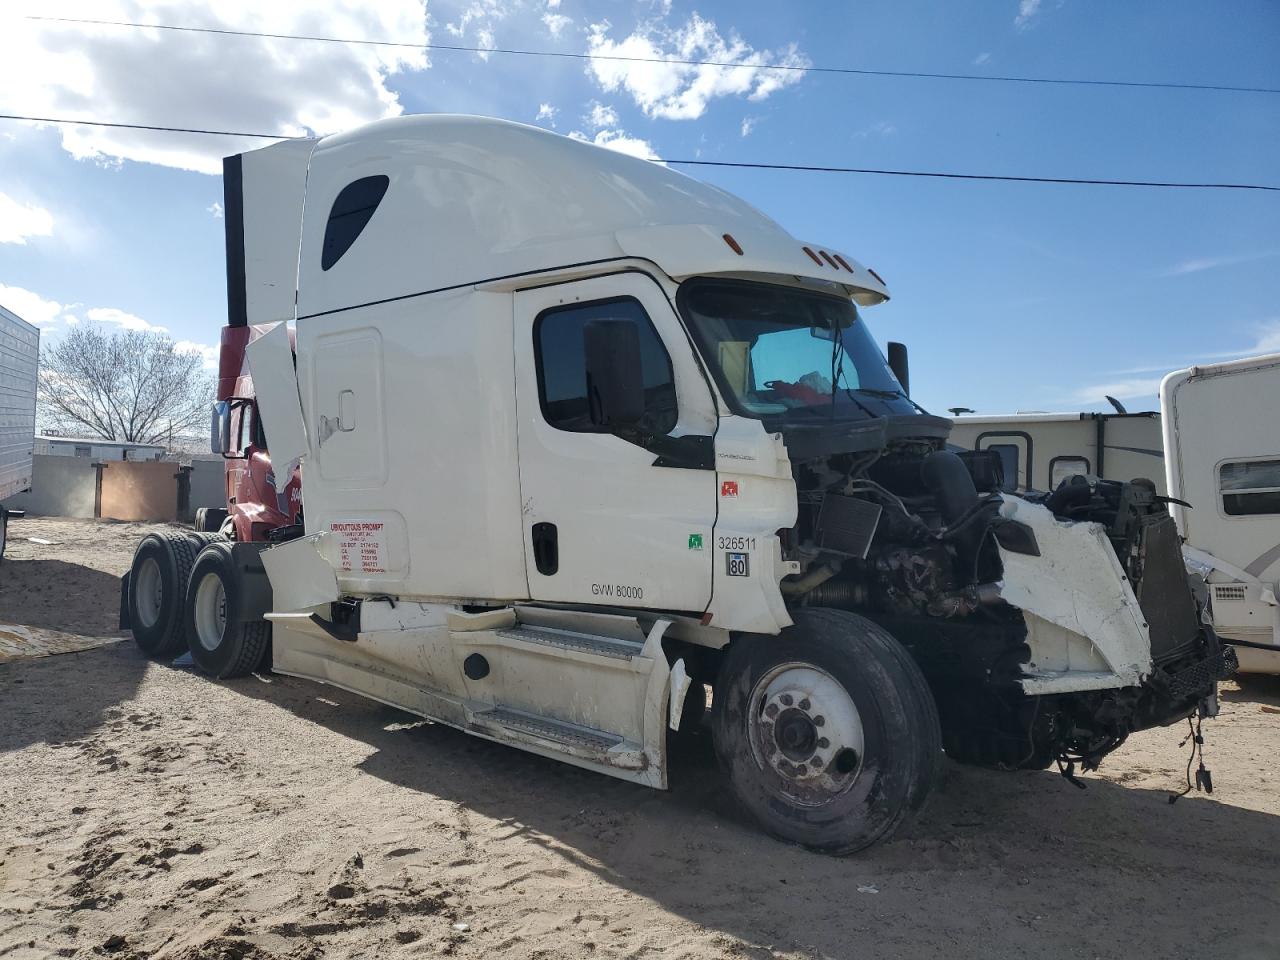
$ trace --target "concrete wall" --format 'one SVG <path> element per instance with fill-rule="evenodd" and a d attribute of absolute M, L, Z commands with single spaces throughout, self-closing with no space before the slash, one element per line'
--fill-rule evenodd
<path fill-rule="evenodd" d="M 190 478 L 190 506 L 192 511 L 202 507 L 226 507 L 226 495 L 224 462 L 220 459 L 215 461 L 211 460 L 193 460 Z"/>
<path fill-rule="evenodd" d="M 172 461 L 110 461 L 103 469 L 100 516 L 124 520 L 190 520 L 195 509 L 202 507 L 226 507 L 224 461 L 198 460 L 191 464 L 189 510 L 186 516 L 177 517 L 177 502 L 179 463 Z M 3 501 L 6 507 L 26 511 L 33 516 L 94 517 L 97 494 L 97 472 L 94 459 L 53 454 L 36 454 L 33 458 L 32 489 Z"/>
<path fill-rule="evenodd" d="M 32 490 L 8 499 L 4 505 L 14 509 L 21 509 L 37 516 L 94 517 L 97 472 L 91 459 L 43 455 L 33 457 Z"/>

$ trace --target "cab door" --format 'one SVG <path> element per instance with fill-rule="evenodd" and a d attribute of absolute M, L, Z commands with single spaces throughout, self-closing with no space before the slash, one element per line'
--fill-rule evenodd
<path fill-rule="evenodd" d="M 622 273 L 515 293 L 514 310 L 520 479 L 529 593 L 534 600 L 700 612 L 711 598 L 716 489 L 713 442 L 717 414 L 709 385 L 696 363 L 689 340 L 660 284 L 644 273 Z M 634 324 L 644 392 L 644 414 L 634 429 L 614 430 L 593 423 L 587 372 L 587 327 L 597 322 Z"/>

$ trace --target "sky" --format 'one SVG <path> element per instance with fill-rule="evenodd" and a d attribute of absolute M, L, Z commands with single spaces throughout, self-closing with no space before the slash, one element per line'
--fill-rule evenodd
<path fill-rule="evenodd" d="M 223 36 L 29 21 L 32 14 L 425 43 L 881 70 L 1169 82 L 1280 88 L 1280 3 L 1240 0 L 1230 9 L 1180 0 L 1105 4 L 1066 0 L 798 3 L 655 0 L 369 0 L 188 3 L 145 0 L 6 0 L 0 13 L 0 113 L 303 135 L 330 133 L 397 113 L 474 113 L 535 124 L 640 156 L 1086 178 L 1280 184 L 1280 94 L 977 82 L 697 67 Z M 1108 393 L 1135 410 L 1156 408 L 1160 377 L 1181 366 L 1280 350 L 1280 193 L 1023 184 L 686 167 L 679 168 L 745 198 L 801 238 L 850 252 L 885 278 L 893 299 L 863 313 L 880 343 L 899 339 L 910 347 L 913 398 L 935 413 L 960 405 L 984 413 L 1105 409 Z M 267 141 L 0 121 L 0 302 L 42 328 L 47 343 L 77 322 L 132 329 L 160 328 L 212 366 L 226 310 L 220 158 Z"/>

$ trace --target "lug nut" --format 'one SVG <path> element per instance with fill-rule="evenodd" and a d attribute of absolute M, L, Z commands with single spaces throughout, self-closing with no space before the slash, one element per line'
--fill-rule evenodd
<path fill-rule="evenodd" d="M 784 694 L 779 698 L 782 704 L 787 707 L 791 707 L 794 702 L 793 697 L 789 694 Z"/>
<path fill-rule="evenodd" d="M 825 722 L 825 716 L 820 715 L 813 717 L 813 722 L 815 726 L 820 727 L 824 726 Z"/>
<path fill-rule="evenodd" d="M 811 704 L 808 698 L 800 700 L 799 707 L 802 710 L 807 711 L 811 708 Z"/>
<path fill-rule="evenodd" d="M 779 713 L 777 704 L 769 703 L 765 709 L 765 715 L 771 718 L 775 717 Z"/>
<path fill-rule="evenodd" d="M 817 739 L 817 747 L 824 749 L 830 746 L 830 743 L 828 739 L 824 737 Z"/>

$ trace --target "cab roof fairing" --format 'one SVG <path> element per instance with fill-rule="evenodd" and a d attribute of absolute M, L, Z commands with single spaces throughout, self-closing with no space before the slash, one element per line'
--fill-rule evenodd
<path fill-rule="evenodd" d="M 523 124 L 482 117 L 431 115 L 387 119 L 316 141 L 310 153 L 297 278 L 297 317 L 508 276 L 630 256 L 651 260 L 673 278 L 722 273 L 785 276 L 836 284 L 863 306 L 885 301 L 889 292 L 860 263 L 841 253 L 850 270 L 809 258 L 804 244 L 750 204 L 722 190 L 657 164 Z M 361 236 L 329 271 L 321 268 L 320 251 L 330 208 L 340 190 L 358 178 L 386 174 L 391 186 Z M 722 237 L 732 235 L 745 252 L 738 256 Z"/>

